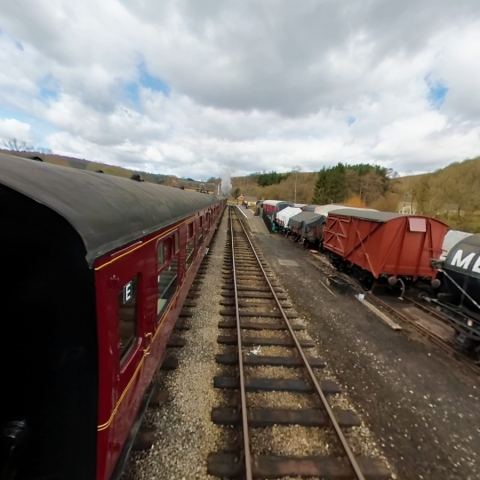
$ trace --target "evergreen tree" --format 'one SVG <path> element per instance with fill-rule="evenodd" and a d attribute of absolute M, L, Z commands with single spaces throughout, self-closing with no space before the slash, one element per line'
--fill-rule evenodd
<path fill-rule="evenodd" d="M 328 181 L 328 195 L 330 198 L 330 203 L 337 203 L 345 201 L 348 197 L 347 171 L 345 167 L 342 163 L 338 163 L 337 166 L 333 167 L 329 176 Z"/>
<path fill-rule="evenodd" d="M 328 194 L 328 175 L 327 171 L 325 167 L 324 167 L 319 171 L 317 180 L 315 186 L 314 194 L 312 202 L 315 204 L 321 205 L 329 203 Z"/>

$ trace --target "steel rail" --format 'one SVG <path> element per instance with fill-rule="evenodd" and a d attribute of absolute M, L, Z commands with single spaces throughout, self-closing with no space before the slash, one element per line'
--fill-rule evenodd
<path fill-rule="evenodd" d="M 235 304 L 236 318 L 237 344 L 240 387 L 243 438 L 245 467 L 245 480 L 253 480 L 252 469 L 252 464 L 250 448 L 250 441 L 248 431 L 248 424 L 246 398 L 246 394 L 244 372 L 242 346 L 241 328 L 239 312 L 237 282 L 235 260 L 235 249 L 234 242 L 233 221 L 230 211 L 230 229 L 231 237 L 232 259 L 232 268 Z"/>
<path fill-rule="evenodd" d="M 452 343 L 445 340 L 434 332 L 420 324 L 382 299 L 374 293 L 370 292 L 369 298 L 378 305 L 382 307 L 403 322 L 409 325 L 427 338 L 435 345 L 476 375 L 480 375 L 480 366 L 472 361 L 462 353 L 457 351 L 452 345 Z M 442 322 L 444 324 L 451 327 L 451 324 L 440 314 L 422 304 L 416 300 L 408 296 L 403 296 L 403 300 L 407 301 L 417 308 Z M 328 274 L 321 266 L 325 266 L 320 257 L 315 255 L 310 257 L 314 259 L 313 264 L 317 266 L 323 273 Z M 360 286 L 354 278 L 342 275 L 342 279 L 346 281 L 352 288 L 357 288 Z"/>
<path fill-rule="evenodd" d="M 431 330 L 418 323 L 407 315 L 393 307 L 383 300 L 373 294 L 371 298 L 381 306 L 404 322 L 411 326 L 419 332 L 428 338 L 431 342 L 476 375 L 480 375 L 480 366 L 479 366 L 471 361 L 463 354 L 459 352 L 448 342 Z M 416 301 L 412 301 L 408 296 L 403 298 L 418 308 L 419 306 Z M 425 308 L 426 313 L 432 313 Z M 434 313 L 432 316 L 439 318 Z M 447 325 L 449 323 L 443 322 Z"/>
<path fill-rule="evenodd" d="M 357 480 L 366 480 L 355 457 L 340 427 L 315 375 L 298 340 L 283 308 L 268 277 L 246 230 L 239 218 L 240 223 L 252 250 L 257 260 L 259 266 L 269 286 L 285 322 L 288 330 L 293 340 L 312 381 L 316 392 L 320 399 L 338 438 L 347 456 L 354 473 Z"/>

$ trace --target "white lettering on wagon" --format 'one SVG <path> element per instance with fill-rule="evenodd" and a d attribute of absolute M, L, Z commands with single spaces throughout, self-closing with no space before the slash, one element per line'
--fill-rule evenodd
<path fill-rule="evenodd" d="M 123 288 L 123 303 L 125 304 L 132 299 L 132 281 L 128 282 Z"/>
<path fill-rule="evenodd" d="M 472 271 L 480 274 L 480 255 L 477 259 L 477 260 L 472 268 Z"/>
<path fill-rule="evenodd" d="M 476 255 L 475 253 L 471 253 L 464 258 L 462 258 L 463 252 L 464 251 L 459 249 L 455 254 L 451 262 L 451 265 L 459 267 L 459 268 L 468 269 L 471 262 L 475 256 Z M 475 267 L 477 267 L 478 261 L 475 263 Z"/>

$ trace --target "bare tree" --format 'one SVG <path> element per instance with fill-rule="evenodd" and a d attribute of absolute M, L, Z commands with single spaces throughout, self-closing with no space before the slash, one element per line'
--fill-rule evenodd
<path fill-rule="evenodd" d="M 294 203 L 296 203 L 297 193 L 297 182 L 298 174 L 302 169 L 302 167 L 298 165 L 297 165 L 293 167 L 292 168 L 292 172 L 295 176 L 294 193 Z"/>
<path fill-rule="evenodd" d="M 17 152 L 23 151 L 27 152 L 28 151 L 34 151 L 34 147 L 26 142 L 24 141 L 20 141 L 15 138 L 11 138 L 13 139 L 5 140 L 3 142 L 5 147 L 10 150 L 15 151 L 19 151 Z"/>

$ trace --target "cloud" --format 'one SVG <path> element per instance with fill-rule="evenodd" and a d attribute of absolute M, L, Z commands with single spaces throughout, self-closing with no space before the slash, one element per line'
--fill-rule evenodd
<path fill-rule="evenodd" d="M 221 174 L 227 164 L 238 174 L 267 170 L 289 171 L 296 164 L 306 171 L 337 163 L 375 162 L 403 172 L 431 170 L 480 153 L 480 62 L 480 5 L 477 0 L 438 0 L 412 1 L 375 0 L 344 3 L 307 0 L 300 3 L 278 0 L 236 2 L 232 0 L 177 0 L 132 2 L 124 0 L 70 2 L 19 0 L 0 5 L 0 116 L 9 136 L 28 138 L 57 152 L 158 172 L 203 178 Z"/>
<path fill-rule="evenodd" d="M 29 146 L 34 140 L 34 135 L 30 125 L 26 123 L 21 122 L 13 118 L 9 118 L 3 119 L 0 118 L 0 148 L 5 148 L 5 142 L 15 139 L 20 142 L 26 142 Z"/>

